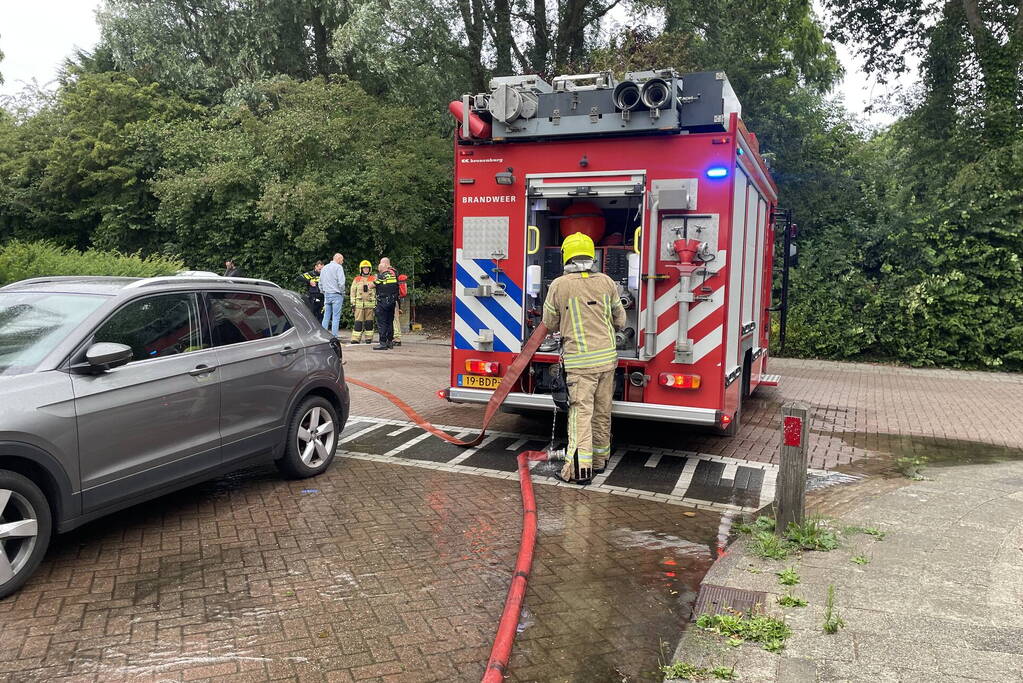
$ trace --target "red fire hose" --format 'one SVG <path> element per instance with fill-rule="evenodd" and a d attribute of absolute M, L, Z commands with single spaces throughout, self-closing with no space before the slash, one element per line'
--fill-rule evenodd
<path fill-rule="evenodd" d="M 537 515 L 528 462 L 534 460 L 546 460 L 547 454 L 541 451 L 524 451 L 517 455 L 518 470 L 523 511 L 523 519 L 519 550 L 514 573 L 482 682 L 495 683 L 502 681 L 507 668 L 518 625 L 527 582 L 531 569 L 536 537 Z M 480 434 L 470 441 L 460 441 L 429 423 L 410 406 L 392 393 L 352 377 L 345 377 L 348 383 L 376 392 L 389 400 L 401 410 L 419 427 L 452 444 L 467 447 L 477 446 L 483 439 L 488 425 L 549 331 L 542 323 L 535 330 L 509 368 L 500 385 L 488 401 Z"/>

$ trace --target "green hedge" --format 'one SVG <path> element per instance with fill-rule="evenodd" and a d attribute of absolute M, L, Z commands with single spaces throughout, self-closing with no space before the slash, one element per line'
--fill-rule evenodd
<path fill-rule="evenodd" d="M 184 268 L 181 262 L 168 258 L 152 256 L 127 255 L 116 252 L 91 249 L 84 252 L 66 248 L 44 241 L 31 242 L 15 240 L 0 246 L 0 286 L 28 278 L 45 276 L 84 275 L 147 277 L 172 274 Z"/>

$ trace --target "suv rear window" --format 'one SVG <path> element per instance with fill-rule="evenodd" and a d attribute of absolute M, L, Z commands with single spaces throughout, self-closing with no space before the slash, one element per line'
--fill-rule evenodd
<path fill-rule="evenodd" d="M 277 301 L 268 296 L 263 296 L 267 307 L 270 323 L 271 335 L 276 336 L 282 334 L 293 327 L 293 325 Z"/>
<path fill-rule="evenodd" d="M 258 294 L 215 292 L 209 294 L 210 314 L 215 346 L 222 346 L 267 338 L 272 336 L 268 314 L 262 296 Z"/>
<path fill-rule="evenodd" d="M 204 336 L 195 293 L 171 293 L 146 297 L 129 303 L 114 313 L 94 334 L 94 343 L 105 342 L 124 344 L 132 348 L 135 361 L 183 353 L 208 348 L 209 344 Z"/>

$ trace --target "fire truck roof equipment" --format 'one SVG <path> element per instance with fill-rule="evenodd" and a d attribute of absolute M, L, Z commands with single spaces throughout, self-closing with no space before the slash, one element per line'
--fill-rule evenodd
<path fill-rule="evenodd" d="M 627 73 L 622 81 L 617 81 L 610 72 L 557 76 L 551 85 L 534 75 L 499 77 L 490 80 L 490 92 L 464 96 L 461 101 L 453 101 L 448 107 L 462 128 L 461 141 L 507 141 L 602 135 L 625 135 L 661 132 L 695 132 L 726 131 L 731 113 L 741 114 L 741 106 L 724 72 L 699 72 L 680 75 L 671 68 Z"/>

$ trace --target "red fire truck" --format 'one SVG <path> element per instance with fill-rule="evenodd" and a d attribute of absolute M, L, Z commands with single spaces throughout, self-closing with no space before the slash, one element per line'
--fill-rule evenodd
<path fill-rule="evenodd" d="M 619 81 L 610 73 L 561 76 L 548 83 L 533 75 L 493 78 L 489 92 L 465 96 L 448 107 L 456 119 L 451 377 L 447 397 L 454 402 L 485 403 L 539 320 L 548 285 L 562 272 L 560 241 L 576 231 L 590 235 L 598 247 L 595 267 L 615 280 L 628 315 L 627 327 L 617 338 L 619 354 L 612 414 L 624 417 L 704 425 L 732 434 L 739 428 L 742 400 L 760 385 L 777 381 L 766 375 L 772 276 L 773 217 L 778 194 L 755 138 L 742 123 L 740 105 L 723 71 L 680 74 L 670 69 L 628 73 Z M 555 340 L 540 349 L 504 404 L 515 409 L 554 410 L 549 388 L 559 363 Z"/>

